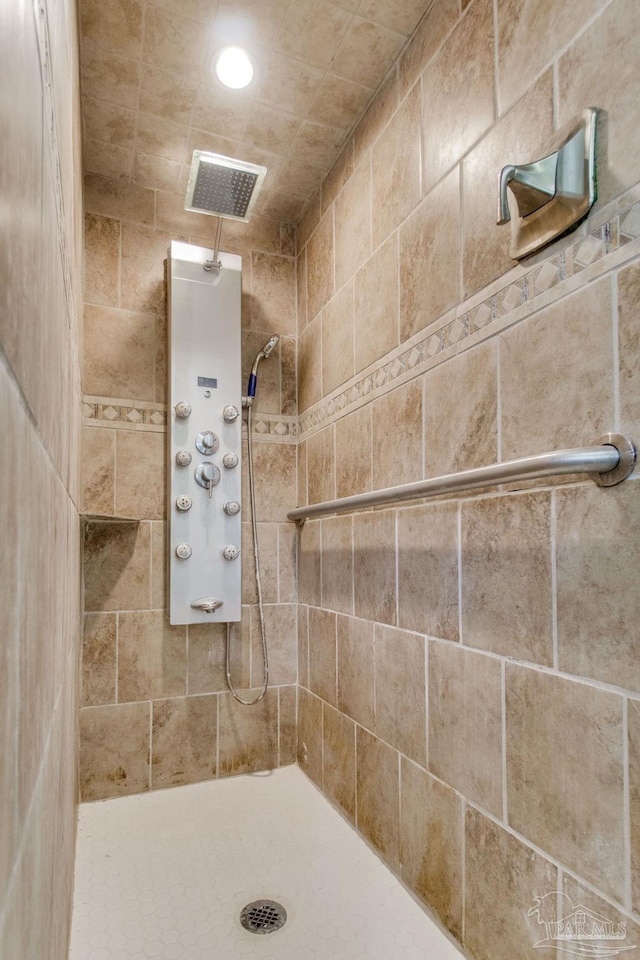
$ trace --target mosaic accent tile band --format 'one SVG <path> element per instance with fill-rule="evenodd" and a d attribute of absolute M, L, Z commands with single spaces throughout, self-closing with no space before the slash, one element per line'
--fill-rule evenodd
<path fill-rule="evenodd" d="M 82 409 L 82 416 L 85 421 L 99 421 L 115 426 L 146 424 L 166 428 L 167 416 L 166 408 L 157 406 L 148 407 L 142 404 L 123 404 L 104 402 L 93 402 L 83 398 Z"/>
<path fill-rule="evenodd" d="M 167 411 L 165 406 L 150 404 L 144 401 L 129 403 L 84 397 L 82 405 L 82 415 L 86 425 L 99 421 L 102 425 L 123 428 L 146 426 L 165 432 L 167 421 Z M 253 415 L 253 436 L 259 439 L 295 443 L 297 438 L 298 430 L 297 418 L 259 413 Z M 246 424 L 243 424 L 243 435 L 246 435 Z"/>
<path fill-rule="evenodd" d="M 341 391 L 325 398 L 299 418 L 298 431 L 301 437 L 312 433 L 351 407 L 360 404 L 371 394 L 385 392 L 402 379 L 406 380 L 447 359 L 454 353 L 465 348 L 465 342 L 472 337 L 474 345 L 522 318 L 522 306 L 529 305 L 528 313 L 539 307 L 541 297 L 564 284 L 569 288 L 570 281 L 589 268 L 599 267 L 603 273 L 619 260 L 618 252 L 640 237 L 640 201 L 636 203 L 576 239 L 574 243 L 479 302 L 477 295 L 460 305 L 452 319 L 446 320 L 450 313 L 430 324 L 428 328 L 394 351 L 391 357 L 383 358 L 378 367 L 356 378 Z"/>
<path fill-rule="evenodd" d="M 267 440 L 296 442 L 298 434 L 298 417 L 287 417 L 276 415 L 254 414 L 252 422 L 253 425 L 252 436 L 263 440 Z M 243 423 L 243 435 L 246 435 L 246 423 Z"/>

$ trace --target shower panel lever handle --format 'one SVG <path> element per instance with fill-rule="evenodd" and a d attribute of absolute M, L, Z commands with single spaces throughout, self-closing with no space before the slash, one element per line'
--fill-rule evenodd
<path fill-rule="evenodd" d="M 220 470 L 214 463 L 207 461 L 199 465 L 196 469 L 195 474 L 196 482 L 201 486 L 208 490 L 209 499 L 212 499 L 213 489 L 220 481 Z"/>
<path fill-rule="evenodd" d="M 199 610 L 208 614 L 214 612 L 218 609 L 223 606 L 223 601 L 213 597 L 203 597 L 192 602 L 190 606 L 194 609 Z"/>

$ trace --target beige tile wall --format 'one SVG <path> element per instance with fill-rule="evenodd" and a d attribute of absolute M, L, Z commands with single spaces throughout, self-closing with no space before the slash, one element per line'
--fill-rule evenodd
<path fill-rule="evenodd" d="M 594 0 L 569 8 L 560 0 L 531 3 L 517 0 L 434 3 L 307 211 L 298 231 L 300 503 L 319 501 L 562 447 L 591 444 L 605 431 L 623 430 L 640 439 L 640 341 L 637 332 L 640 273 L 640 189 L 637 168 L 640 8 L 628 0 Z M 625 946 L 637 943 L 640 896 L 640 702 L 639 697 L 638 478 L 606 491 L 578 476 L 560 482 L 512 485 L 478 494 L 308 522 L 299 533 L 299 763 L 476 960 L 536 957 L 545 920 L 568 915 L 578 903 L 628 927 Z M 586 106 L 600 107 L 599 200 L 587 224 L 519 267 L 508 258 L 508 227 L 496 227 L 497 177 L 502 164 L 535 160 L 555 129 Z"/>
<path fill-rule="evenodd" d="M 227 692 L 224 659 L 226 632 L 220 625 L 170 626 L 165 611 L 166 312 L 164 263 L 170 239 L 184 239 L 208 247 L 213 239 L 216 219 L 164 208 L 155 191 L 90 175 L 85 182 L 86 236 L 83 457 L 84 513 L 94 517 L 85 524 L 84 555 L 85 620 L 81 722 L 81 784 L 83 800 L 107 797 L 293 763 L 297 642 L 297 541 L 284 513 L 296 501 L 297 477 L 295 437 L 296 391 L 296 284 L 292 229 L 260 216 L 244 227 L 226 221 L 221 248 L 243 256 L 242 357 L 243 384 L 259 349 L 275 331 L 282 335 L 276 353 L 261 366 L 258 396 L 254 407 L 256 498 L 270 663 L 270 688 L 266 699 L 257 707 L 240 707 Z M 244 443 L 243 623 L 232 628 L 232 676 L 244 695 L 262 685 L 261 658 Z"/>
<path fill-rule="evenodd" d="M 80 631 L 79 505 L 80 387 L 79 322 L 81 307 L 82 210 L 78 177 L 80 128 L 75 3 L 42 3 L 35 7 L 7 6 L 0 17 L 0 85 L 3 91 L 3 158 L 0 167 L 0 189 L 3 207 L 3 238 L 0 271 L 0 444 L 3 456 L 0 472 L 0 860 L 0 956 L 66 960 L 71 913 L 77 805 L 77 710 Z"/>

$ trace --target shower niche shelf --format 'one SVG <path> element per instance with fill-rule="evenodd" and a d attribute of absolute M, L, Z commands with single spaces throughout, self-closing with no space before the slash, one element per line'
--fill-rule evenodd
<path fill-rule="evenodd" d="M 83 522 L 94 522 L 120 524 L 132 524 L 137 525 L 141 522 L 139 518 L 122 516 L 84 513 L 80 515 Z"/>

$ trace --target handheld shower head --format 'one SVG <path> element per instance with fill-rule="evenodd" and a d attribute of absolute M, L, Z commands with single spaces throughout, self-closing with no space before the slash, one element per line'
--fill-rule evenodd
<path fill-rule="evenodd" d="M 261 352 L 263 358 L 268 358 L 280 339 L 279 335 L 275 334 L 270 339 Z"/>
<path fill-rule="evenodd" d="M 257 383 L 257 370 L 261 359 L 269 357 L 278 343 L 280 338 L 278 334 L 274 334 L 267 343 L 257 355 L 253 365 L 249 379 L 247 390 L 247 395 L 242 405 L 250 406 L 255 396 Z"/>

